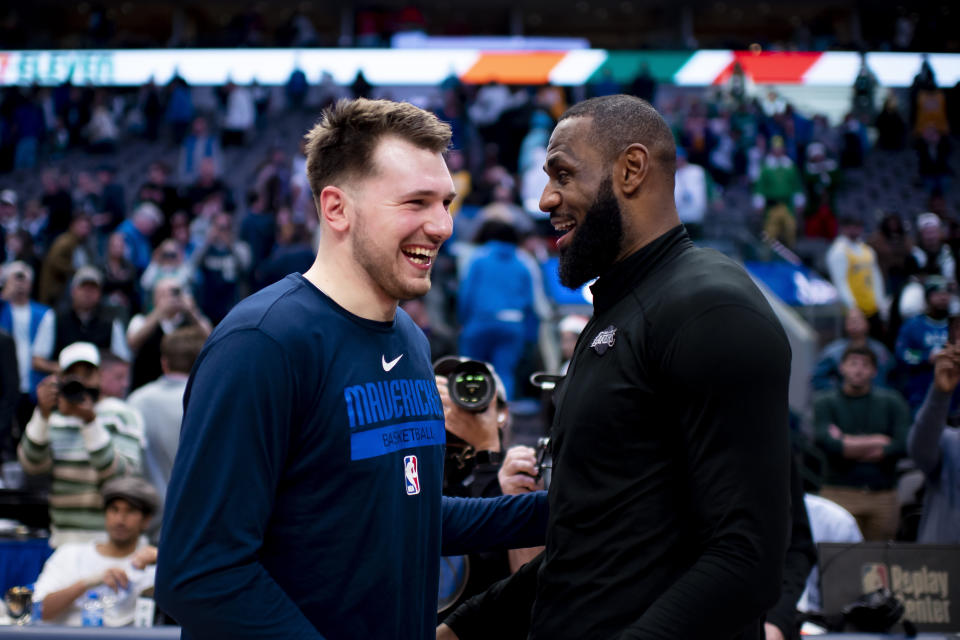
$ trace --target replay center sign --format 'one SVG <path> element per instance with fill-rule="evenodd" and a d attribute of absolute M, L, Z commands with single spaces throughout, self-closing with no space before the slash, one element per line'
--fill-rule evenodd
<path fill-rule="evenodd" d="M 855 545 L 824 543 L 819 545 L 820 556 L 821 588 L 825 612 L 832 615 L 864 594 L 883 588 L 889 589 L 905 606 L 904 618 L 912 622 L 922 631 L 960 631 L 960 603 L 954 594 L 960 593 L 960 545 L 926 545 L 903 543 L 863 543 Z"/>

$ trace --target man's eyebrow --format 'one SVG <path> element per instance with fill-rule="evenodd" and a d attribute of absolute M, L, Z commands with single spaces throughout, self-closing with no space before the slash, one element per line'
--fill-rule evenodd
<path fill-rule="evenodd" d="M 436 197 L 440 195 L 440 192 L 428 189 L 421 189 L 412 191 L 400 196 L 401 201 L 412 198 L 425 197 Z M 457 196 L 456 191 L 451 191 L 444 196 L 444 199 L 453 199 Z"/>

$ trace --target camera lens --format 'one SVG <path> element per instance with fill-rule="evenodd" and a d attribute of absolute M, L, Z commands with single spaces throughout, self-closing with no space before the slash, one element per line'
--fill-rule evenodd
<path fill-rule="evenodd" d="M 482 363 L 474 361 L 469 361 L 461 364 L 450 376 L 450 385 L 451 397 L 455 403 L 468 410 L 475 412 L 482 412 L 489 406 L 495 395 L 495 383 L 489 369 Z"/>

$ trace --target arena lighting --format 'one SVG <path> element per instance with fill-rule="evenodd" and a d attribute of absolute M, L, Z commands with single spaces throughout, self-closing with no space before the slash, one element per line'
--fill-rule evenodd
<path fill-rule="evenodd" d="M 329 72 L 338 84 L 351 84 L 360 70 L 371 84 L 381 86 L 411 86 L 436 85 L 452 75 L 471 83 L 543 84 L 548 82 L 564 86 L 586 84 L 610 73 L 616 81 L 629 82 L 645 63 L 658 81 L 684 86 L 707 86 L 725 83 L 737 62 L 755 84 L 768 84 L 851 87 L 861 66 L 858 52 L 795 52 L 711 50 L 692 52 L 660 51 L 612 51 L 596 49 L 551 50 L 407 49 L 262 49 L 37 50 L 0 51 L 0 86 L 54 86 L 70 79 L 77 85 L 112 86 L 138 86 L 151 80 L 164 85 L 178 72 L 190 85 L 221 85 L 230 80 L 246 84 L 255 80 L 264 85 L 282 85 L 296 68 L 303 69 L 311 82 L 318 82 L 322 72 Z M 868 52 L 866 62 L 881 86 L 908 87 L 922 65 L 922 53 Z M 929 54 L 928 59 L 940 86 L 953 87 L 960 79 L 960 54 Z"/>

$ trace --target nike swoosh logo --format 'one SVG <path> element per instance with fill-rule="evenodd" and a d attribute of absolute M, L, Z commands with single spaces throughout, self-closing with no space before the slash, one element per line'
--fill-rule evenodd
<path fill-rule="evenodd" d="M 383 371 L 387 372 L 391 371 L 400 360 L 404 356 L 401 354 L 393 360 L 389 362 L 386 361 L 385 356 L 381 355 L 382 363 Z"/>

